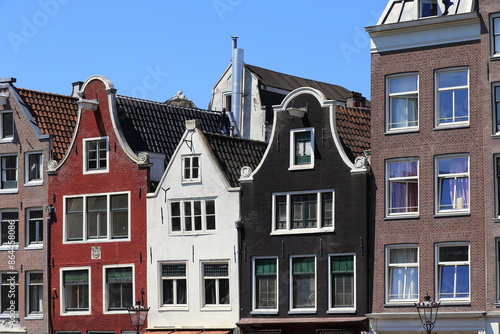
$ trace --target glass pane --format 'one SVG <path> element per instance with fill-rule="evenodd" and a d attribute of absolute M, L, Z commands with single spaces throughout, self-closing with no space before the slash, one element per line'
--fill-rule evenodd
<path fill-rule="evenodd" d="M 314 273 L 315 271 L 315 263 L 314 258 L 294 258 L 293 261 L 293 272 L 294 274 L 307 273 Z"/>
<path fill-rule="evenodd" d="M 28 171 L 29 177 L 29 181 L 37 180 L 41 180 L 41 154 L 30 154 L 28 160 L 29 166 L 29 173 Z"/>
<path fill-rule="evenodd" d="M 256 274 L 259 275 L 276 275 L 277 264 L 275 259 L 259 259 L 255 260 L 255 266 Z"/>
<path fill-rule="evenodd" d="M 461 89 L 455 91 L 455 111 L 456 121 L 467 121 L 468 119 L 469 112 L 468 107 L 468 89 Z"/>
<path fill-rule="evenodd" d="M 205 304 L 213 305 L 217 303 L 216 294 L 216 279 L 205 279 Z"/>
<path fill-rule="evenodd" d="M 307 308 L 315 306 L 315 299 L 314 278 L 314 274 L 299 274 L 301 275 L 294 274 L 293 279 L 293 308 Z"/>
<path fill-rule="evenodd" d="M 390 263 L 392 264 L 405 263 L 409 263 L 416 264 L 417 262 L 417 248 L 407 248 L 403 249 L 390 249 L 389 251 Z"/>
<path fill-rule="evenodd" d="M 443 266 L 439 268 L 442 270 L 441 271 L 440 292 L 440 298 L 449 298 L 454 296 L 455 271 L 455 267 L 453 266 Z"/>
<path fill-rule="evenodd" d="M 268 277 L 270 276 L 260 276 L 256 278 L 256 308 L 276 308 L 277 305 L 276 300 L 277 292 L 276 277 L 274 276 Z"/>
<path fill-rule="evenodd" d="M 469 260 L 468 253 L 468 246 L 451 246 L 447 247 L 440 247 L 439 250 L 439 261 L 442 262 L 446 262 L 467 261 Z"/>
<path fill-rule="evenodd" d="M 128 209 L 128 195 L 126 194 L 122 194 L 120 195 L 115 195 L 111 196 L 111 209 Z"/>
<path fill-rule="evenodd" d="M 353 272 L 354 270 L 354 257 L 352 256 L 333 256 L 331 259 L 331 266 L 332 272 Z"/>
<path fill-rule="evenodd" d="M 412 161 L 407 161 L 393 162 L 389 163 L 389 177 L 391 178 L 404 177 L 416 177 L 418 174 L 418 163 L 417 159 Z"/>
<path fill-rule="evenodd" d="M 67 234 L 68 240 L 82 240 L 83 238 L 83 216 L 82 212 L 77 214 L 68 214 L 67 217 Z"/>
<path fill-rule="evenodd" d="M 230 302 L 229 280 L 230 279 L 219 279 L 219 304 L 229 304 Z"/>
<path fill-rule="evenodd" d="M 188 231 L 192 231 L 192 211 L 191 202 L 184 202 L 184 212 L 185 226 L 185 230 Z"/>
<path fill-rule="evenodd" d="M 174 280 L 163 280 L 162 284 L 163 292 L 163 304 L 174 304 L 174 294 L 173 290 Z"/>
<path fill-rule="evenodd" d="M 8 138 L 13 137 L 14 128 L 13 123 L 14 125 L 13 118 L 13 114 L 12 112 L 8 112 L 6 113 L 2 113 L 2 126 L 3 124 L 2 131 L 2 138 Z"/>
<path fill-rule="evenodd" d="M 390 93 L 397 93 L 412 92 L 417 91 L 417 76 L 412 76 L 408 77 L 401 77 L 391 78 L 389 81 L 390 89 Z"/>
<path fill-rule="evenodd" d="M 469 266 L 467 265 L 457 266 L 457 298 L 465 298 L 469 297 Z"/>
<path fill-rule="evenodd" d="M 112 237 L 115 238 L 119 238 L 128 237 L 128 212 L 126 211 L 121 211 L 119 212 L 113 212 L 112 215 L 112 233 L 113 233 Z"/>
<path fill-rule="evenodd" d="M 468 71 L 466 70 L 462 70 L 460 71 L 459 71 L 442 72 L 438 74 L 438 80 L 439 88 L 448 88 L 460 86 L 467 86 L 468 84 Z"/>
<path fill-rule="evenodd" d="M 285 229 L 286 227 L 286 218 L 287 214 L 286 209 L 286 196 L 276 196 L 276 229 Z"/>
<path fill-rule="evenodd" d="M 447 123 L 452 122 L 454 121 L 453 114 L 453 91 L 442 91 L 444 92 L 439 92 L 439 122 L 442 123 Z"/>
<path fill-rule="evenodd" d="M 172 227 L 172 231 L 181 231 L 180 209 L 180 202 L 172 202 L 171 205 L 171 213 Z"/>
<path fill-rule="evenodd" d="M 177 287 L 177 291 L 176 289 L 177 295 L 177 304 L 187 304 L 187 287 L 186 280 L 184 279 L 177 279 L 176 281 Z"/>

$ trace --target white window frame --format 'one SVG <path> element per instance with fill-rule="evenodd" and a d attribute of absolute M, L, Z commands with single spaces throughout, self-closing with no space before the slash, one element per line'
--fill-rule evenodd
<path fill-rule="evenodd" d="M 44 275 L 42 271 L 27 271 L 26 274 L 26 318 L 33 319 L 43 319 L 44 309 L 44 302 L 45 300 L 43 295 L 45 294 L 45 284 Z M 32 304 L 31 297 L 32 297 L 31 292 L 31 286 L 38 286 L 41 291 L 41 298 L 37 303 L 41 303 L 39 311 L 30 313 L 30 309 Z M 42 283 L 32 283 L 31 276 L 34 274 L 42 274 Z"/>
<path fill-rule="evenodd" d="M 313 126 L 308 128 L 292 129 L 290 131 L 289 156 L 289 170 L 294 170 L 313 169 L 315 164 L 315 153 L 314 155 L 315 148 L 315 142 L 314 138 L 315 136 L 315 132 Z M 296 154 L 296 138 L 297 134 L 305 132 L 309 132 L 311 137 L 310 140 L 311 150 L 310 161 L 309 163 L 299 164 L 295 162 Z"/>
<path fill-rule="evenodd" d="M 441 128 L 460 127 L 464 127 L 469 126 L 471 114 L 470 109 L 470 71 L 468 67 L 459 67 L 455 68 L 451 68 L 436 70 L 435 73 L 435 125 L 437 129 Z M 439 96 L 441 92 L 451 91 L 455 96 L 455 92 L 463 89 L 467 89 L 467 120 L 454 120 L 450 122 L 442 122 L 440 116 L 440 98 Z M 439 76 L 443 74 L 455 72 L 463 72 L 465 71 L 467 75 L 467 84 L 463 86 L 444 87 L 444 88 L 439 87 Z M 461 116 L 457 116 L 455 111 L 456 109 L 455 99 L 453 97 L 453 113 L 452 118 L 458 118 Z"/>
<path fill-rule="evenodd" d="M 419 300 L 419 292 L 420 274 L 419 257 L 420 257 L 418 245 L 414 244 L 403 244 L 399 245 L 390 245 L 385 247 L 385 255 L 386 259 L 385 263 L 385 285 L 386 289 L 385 298 L 385 302 L 388 304 L 410 304 L 412 305 Z M 417 294 L 416 298 L 390 298 L 390 293 L 392 286 L 391 274 L 392 268 L 404 268 L 406 272 L 407 268 L 417 268 Z M 400 250 L 402 249 L 416 249 L 417 254 L 417 258 L 416 262 L 400 263 L 391 263 L 390 256 L 390 250 Z M 407 274 L 405 271 L 404 280 L 404 284 L 406 287 L 407 279 Z"/>
<path fill-rule="evenodd" d="M 17 309 L 14 314 L 17 319 L 19 316 L 19 311 L 21 302 L 20 301 L 20 290 L 19 285 L 20 281 L 20 277 L 18 272 L 10 271 L 6 271 L 4 272 L 0 272 L 0 284 L 2 287 L 7 286 L 8 294 L 13 294 L 16 301 L 14 304 Z M 9 310 L 4 311 L 0 309 L 0 318 L 12 318 Z M 17 279 L 13 281 L 13 282 L 9 280 L 11 275 L 17 275 Z M 4 275 L 8 277 L 7 279 L 9 282 L 3 284 L 3 277 Z M 0 303 L 3 303 L 2 296 L 4 292 L 0 291 Z M 16 286 L 15 287 L 14 293 L 12 293 L 12 286 Z M 12 302 L 12 298 L 9 298 L 10 302 Z M 4 305 L 0 305 L 2 309 Z M 11 307 L 12 303 L 8 306 Z"/>
<path fill-rule="evenodd" d="M 159 297 L 159 309 L 170 310 L 188 310 L 189 302 L 189 292 L 188 265 L 187 261 L 173 261 L 171 262 L 160 262 L 158 267 L 159 279 L 159 287 L 158 291 L 160 292 Z M 183 265 L 185 270 L 185 276 L 163 276 L 163 265 Z M 164 291 L 163 282 L 166 280 L 172 280 L 173 282 L 174 303 L 170 304 L 165 304 L 163 300 Z M 184 280 L 186 285 L 186 303 L 184 304 L 177 303 L 177 285 L 178 280 Z"/>
<path fill-rule="evenodd" d="M 2 110 L 4 111 L 0 111 L 0 143 L 11 142 L 13 142 L 15 134 L 15 129 L 14 114 L 13 110 Z M 6 114 L 11 114 L 12 116 L 12 136 L 8 135 L 10 136 L 5 135 L 3 130 L 4 128 L 4 118 Z"/>
<path fill-rule="evenodd" d="M 272 195 L 272 219 L 271 234 L 273 235 L 288 234 L 303 234 L 316 233 L 333 232 L 335 229 L 335 189 L 323 189 L 325 190 L 320 190 L 274 193 Z M 297 228 L 293 228 L 292 205 L 292 196 L 297 195 L 313 195 L 316 194 L 317 198 L 316 204 L 317 208 L 316 217 L 316 227 Z M 323 222 L 323 207 L 322 194 L 326 193 L 332 193 L 332 215 L 331 219 L 332 221 L 331 226 L 321 226 Z M 278 223 L 277 218 L 277 211 L 279 208 L 277 204 L 277 197 L 286 196 L 286 227 L 282 229 L 277 228 Z"/>
<path fill-rule="evenodd" d="M 44 212 L 42 207 L 37 207 L 35 208 L 30 208 L 26 209 L 25 220 L 26 218 L 26 225 L 25 229 L 26 233 L 26 249 L 43 249 L 44 239 L 44 217 L 43 212 Z M 37 224 L 35 235 L 42 239 L 39 241 L 31 242 L 30 239 L 31 229 L 30 224 L 33 220 Z M 32 212 L 36 211 L 41 211 L 43 217 L 39 218 L 32 218 Z M 39 230 L 41 226 L 41 231 Z"/>
<path fill-rule="evenodd" d="M 0 240 L 0 251 L 4 251 L 19 250 L 20 227 L 19 218 L 20 215 L 17 209 L 0 209 L 0 238 L 2 239 L 3 231 L 3 224 L 7 224 L 7 241 L 3 243 L 1 239 Z M 4 213 L 13 213 L 13 212 L 17 213 L 17 220 L 8 220 L 3 217 Z M 14 239 L 12 239 L 12 235 L 16 236 L 14 235 L 17 231 L 17 241 Z M 15 224 L 15 228 L 10 228 L 8 227 Z M 13 233 L 10 231 L 15 231 Z"/>
<path fill-rule="evenodd" d="M 76 243 L 115 242 L 130 241 L 131 235 L 131 196 L 130 192 L 117 192 L 115 193 L 104 193 L 92 194 L 78 195 L 64 196 L 63 199 L 64 216 L 63 239 L 63 243 Z M 87 202 L 87 198 L 92 197 L 98 197 L 101 196 L 106 196 L 107 208 L 107 236 L 104 238 L 89 238 L 88 235 Z M 127 228 L 128 230 L 127 237 L 112 237 L 112 224 L 111 213 L 112 211 L 110 207 L 111 203 L 111 196 L 115 195 L 127 195 L 128 199 L 127 218 Z M 68 240 L 68 233 L 67 204 L 67 199 L 73 199 L 76 198 L 82 198 L 83 203 L 82 220 L 82 240 Z"/>
<path fill-rule="evenodd" d="M 251 314 L 278 314 L 279 304 L 279 262 L 277 257 L 253 257 L 252 260 L 252 309 Z M 259 260 L 274 260 L 276 263 L 276 271 L 275 275 L 276 285 L 276 308 L 258 308 L 257 303 L 257 281 L 256 262 Z"/>
<path fill-rule="evenodd" d="M 420 0 L 419 3 L 419 16 L 420 18 L 433 17 L 440 15 L 440 10 L 439 5 L 437 0 Z M 436 15 L 425 15 L 424 17 L 423 10 L 423 5 L 424 3 L 433 4 L 436 6 Z"/>
<path fill-rule="evenodd" d="M 386 167 L 386 200 L 385 211 L 386 217 L 405 217 L 410 216 L 419 217 L 419 197 L 420 193 L 419 180 L 419 170 L 420 166 L 419 159 L 415 157 L 410 157 L 408 158 L 404 158 L 392 159 L 386 160 L 385 169 Z M 394 182 L 398 182 L 407 184 L 406 188 L 405 201 L 408 205 L 408 184 L 413 183 L 417 183 L 417 206 L 416 211 L 410 211 L 411 206 L 407 205 L 405 212 L 390 212 L 394 209 L 392 206 L 392 199 L 391 184 Z M 417 166 L 417 174 L 413 176 L 405 176 L 390 178 L 390 164 L 394 163 L 405 162 L 411 162 L 416 160 Z"/>
<path fill-rule="evenodd" d="M 495 255 L 496 261 L 496 299 L 497 301 L 496 306 L 500 306 L 500 237 L 495 238 L 495 245 L 496 257 Z"/>
<path fill-rule="evenodd" d="M 491 57 L 500 57 L 500 27 L 498 32 L 495 29 L 495 21 L 498 21 L 499 26 L 500 24 L 500 13 L 495 13 L 490 15 L 490 30 L 491 52 Z M 499 37 L 499 42 L 497 46 L 496 43 L 495 37 Z"/>
<path fill-rule="evenodd" d="M 386 123 L 386 131 L 391 133 L 396 132 L 404 132 L 417 131 L 419 128 L 419 101 L 419 77 L 418 73 L 414 72 L 409 73 L 397 74 L 387 76 L 386 81 Z M 417 103 L 417 117 L 415 121 L 413 121 L 417 123 L 414 125 L 410 125 L 408 110 L 408 107 L 406 110 L 406 126 L 396 127 L 392 126 L 393 122 L 392 117 L 392 98 L 403 97 L 410 98 L 410 95 L 416 95 Z M 408 91 L 396 93 L 390 93 L 390 83 L 392 79 L 405 78 L 409 78 L 411 77 L 415 77 L 417 81 L 417 90 L 413 91 Z"/>
<path fill-rule="evenodd" d="M 214 233 L 217 229 L 217 204 L 216 198 L 191 198 L 189 199 L 169 199 L 168 205 L 169 219 L 169 230 L 171 234 L 187 234 Z M 195 217 L 194 208 L 195 202 L 200 202 L 200 207 L 201 211 L 199 217 L 201 217 L 201 227 L 203 228 L 197 230 L 195 226 Z M 190 218 L 192 219 L 191 223 L 192 229 L 187 231 L 186 226 L 186 219 L 185 208 L 188 204 L 191 208 L 191 214 Z M 179 203 L 180 216 L 173 216 L 172 207 L 172 203 Z M 213 216 L 215 220 L 215 229 L 208 229 L 207 223 L 208 223 L 207 217 L 211 217 Z M 207 213 L 207 203 L 212 201 L 214 206 L 214 214 Z M 173 225 L 173 219 L 180 219 L 180 230 L 174 230 Z"/>
<path fill-rule="evenodd" d="M 436 215 L 443 215 L 466 214 L 470 212 L 471 204 L 472 201 L 470 191 L 471 186 L 470 185 L 471 178 L 470 175 L 470 154 L 450 154 L 448 155 L 443 155 L 435 156 L 435 205 Z M 465 178 L 465 176 L 468 180 L 468 188 L 467 193 L 469 197 L 469 203 L 464 203 L 463 198 L 461 204 L 458 200 L 461 198 L 457 197 L 456 191 L 454 191 L 453 196 L 455 203 L 452 203 L 453 209 L 441 209 L 441 196 L 442 188 L 441 183 L 442 180 L 451 179 Z M 462 158 L 467 156 L 468 162 L 467 172 L 463 172 L 439 174 L 439 164 L 440 160 L 456 158 Z M 459 206 L 463 206 L 462 208 Z"/>
<path fill-rule="evenodd" d="M 132 275 L 132 294 L 131 307 L 135 305 L 135 265 L 132 263 L 130 264 L 105 265 L 104 264 L 102 273 L 103 277 L 102 279 L 103 285 L 102 289 L 103 293 L 103 299 L 102 303 L 103 307 L 103 314 L 128 314 L 127 308 L 123 309 L 111 310 L 109 308 L 109 292 L 107 278 L 107 269 L 127 268 L 131 269 Z"/>
<path fill-rule="evenodd" d="M 289 309 L 288 314 L 316 314 L 318 305 L 317 304 L 318 287 L 317 280 L 317 259 L 315 255 L 294 255 L 290 256 L 289 267 L 289 274 L 290 272 L 289 279 Z M 314 306 L 309 308 L 310 307 L 293 307 L 294 301 L 294 291 L 293 287 L 294 285 L 294 281 L 293 260 L 300 258 L 314 258 Z"/>
<path fill-rule="evenodd" d="M 24 185 L 27 186 L 33 186 L 42 185 L 43 183 L 43 173 L 44 175 L 43 166 L 43 152 L 27 152 L 29 153 L 25 153 L 24 160 L 25 158 L 25 177 L 24 181 L 25 181 Z M 39 173 L 40 177 L 36 179 L 30 180 L 30 172 L 31 168 L 30 163 L 30 157 L 32 157 L 33 156 L 38 156 L 40 157 L 39 164 L 37 164 L 37 168 L 39 169 Z"/>
<path fill-rule="evenodd" d="M 201 155 L 199 154 L 191 154 L 189 155 L 183 155 L 182 158 L 182 173 L 181 177 L 182 179 L 182 183 L 196 183 L 201 182 Z M 194 172 L 193 163 L 193 159 L 197 159 L 198 163 L 197 170 L 197 176 L 193 178 L 193 170 Z M 186 177 L 186 169 L 189 168 L 189 172 L 190 176 Z M 186 161 L 190 161 L 189 167 L 186 166 Z"/>
<path fill-rule="evenodd" d="M 109 171 L 109 155 L 110 151 L 109 146 L 109 139 L 106 135 L 105 137 L 101 137 L 87 138 L 83 139 L 83 174 L 87 174 L 108 173 Z M 106 167 L 104 168 L 99 167 L 93 169 L 89 169 L 89 163 L 88 150 L 87 145 L 91 142 L 97 142 L 105 140 L 106 146 Z M 101 158 L 99 149 L 97 149 L 97 163 L 99 166 Z"/>
<path fill-rule="evenodd" d="M 443 303 L 459 303 L 470 302 L 472 293 L 471 288 L 471 266 L 470 253 L 471 255 L 470 243 L 458 242 L 454 243 L 440 243 L 435 245 L 435 252 L 436 256 L 435 263 L 435 272 L 436 292 L 437 300 Z M 459 266 L 462 265 L 468 265 L 469 291 L 469 297 L 463 297 L 441 298 L 440 295 L 441 271 L 441 267 Z M 454 247 L 457 246 L 468 246 L 468 261 L 455 261 L 441 262 L 439 258 L 440 256 L 440 249 L 448 247 Z M 456 271 L 454 284 L 456 284 Z M 456 293 L 456 287 L 454 287 L 454 293 Z"/>
<path fill-rule="evenodd" d="M 1 155 L 0 156 L 0 193 L 16 193 L 18 192 L 19 184 L 19 165 L 18 158 L 16 154 L 3 154 Z M 14 188 L 4 188 L 3 186 L 3 182 L 5 182 L 6 174 L 5 176 L 4 169 L 4 158 L 8 158 L 6 157 L 15 157 L 16 165 L 15 167 L 16 171 L 16 187 Z"/>
<path fill-rule="evenodd" d="M 493 130 L 493 136 L 500 136 L 500 82 L 496 82 L 492 84 L 492 111 L 493 127 L 492 132 Z M 500 16 L 499 19 L 500 21 Z M 500 53 L 499 56 L 500 58 Z"/>
<path fill-rule="evenodd" d="M 357 285 L 357 272 L 356 268 L 357 264 L 356 259 L 356 253 L 333 253 L 328 255 L 328 309 L 327 313 L 331 314 L 340 313 L 356 313 Z M 353 306 L 349 307 L 334 307 L 333 293 L 333 276 L 332 259 L 338 257 L 346 257 L 348 256 L 353 258 L 353 288 Z"/>
<path fill-rule="evenodd" d="M 92 283 L 91 266 L 83 266 L 81 267 L 64 267 L 60 268 L 60 316 L 86 315 L 90 315 L 92 307 Z M 88 310 L 76 311 L 68 311 L 64 308 L 66 308 L 66 293 L 64 283 L 64 273 L 72 271 L 79 271 L 81 270 L 86 270 L 88 273 L 88 301 L 89 305 Z"/>
<path fill-rule="evenodd" d="M 200 262 L 201 286 L 200 285 L 201 290 L 200 297 L 201 305 L 201 309 L 206 310 L 210 309 L 213 310 L 230 310 L 233 302 L 232 285 L 236 283 L 231 281 L 231 265 L 230 261 L 226 260 L 222 260 L 220 261 L 204 261 Z M 229 304 L 222 304 L 217 302 L 216 304 L 207 304 L 205 298 L 205 279 L 214 279 L 217 281 L 216 286 L 216 299 L 219 300 L 220 298 L 220 288 L 219 279 L 227 279 L 229 283 Z M 221 276 L 205 276 L 204 271 L 205 265 L 227 265 L 228 271 L 228 275 L 223 277 Z"/>

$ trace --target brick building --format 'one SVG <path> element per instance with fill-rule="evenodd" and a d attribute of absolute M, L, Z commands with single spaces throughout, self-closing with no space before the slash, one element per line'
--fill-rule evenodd
<path fill-rule="evenodd" d="M 496 156 L 500 151 L 495 103 L 496 83 L 500 77 L 495 48 L 500 30 L 500 20 L 495 20 L 500 10 L 499 1 L 402 1 L 390 0 L 377 25 L 367 28 L 372 40 L 372 121 L 371 162 L 374 173 L 374 218 L 373 311 L 368 315 L 371 331 L 379 333 L 421 333 L 422 327 L 414 303 L 422 300 L 426 294 L 441 304 L 434 331 L 441 333 L 499 333 L 498 304 L 498 238 L 500 230 L 496 223 L 498 216 L 498 173 Z"/>
<path fill-rule="evenodd" d="M 0 79 L 0 164 L 1 168 L 0 197 L 0 280 L 1 284 L 0 303 L 0 333 L 49 333 L 49 320 L 50 316 L 47 260 L 48 246 L 48 233 L 46 223 L 50 210 L 46 210 L 49 203 L 48 195 L 48 181 L 46 172 L 49 160 L 61 160 L 71 138 L 76 119 L 77 109 L 76 98 L 18 88 L 14 86 L 15 78 Z"/>

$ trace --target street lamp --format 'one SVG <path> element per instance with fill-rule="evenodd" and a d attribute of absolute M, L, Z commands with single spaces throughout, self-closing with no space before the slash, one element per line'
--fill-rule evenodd
<path fill-rule="evenodd" d="M 140 330 L 142 326 L 144 326 L 150 308 L 148 306 L 147 308 L 141 305 L 141 301 L 137 300 L 135 305 L 129 308 L 128 309 L 128 310 L 132 324 L 135 328 L 136 330 L 136 334 L 140 334 Z"/>
<path fill-rule="evenodd" d="M 424 329 L 426 330 L 427 334 L 431 334 L 435 324 L 437 318 L 438 310 L 441 302 L 435 302 L 431 301 L 430 295 L 425 295 L 423 302 L 419 303 L 415 303 L 415 307 L 416 307 L 419 314 L 420 319 Z"/>

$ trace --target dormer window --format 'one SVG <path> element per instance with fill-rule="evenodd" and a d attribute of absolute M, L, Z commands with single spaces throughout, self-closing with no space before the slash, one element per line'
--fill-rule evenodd
<path fill-rule="evenodd" d="M 108 172 L 108 140 L 107 136 L 102 138 L 93 138 L 84 140 L 85 154 L 84 158 L 85 172 L 89 173 L 98 172 Z"/>
<path fill-rule="evenodd" d="M 291 130 L 290 137 L 290 169 L 308 169 L 314 167 L 314 128 L 307 128 L 305 129 L 299 129 Z"/>
<path fill-rule="evenodd" d="M 189 155 L 187 156 L 183 156 L 182 159 L 182 165 L 183 163 L 182 170 L 183 170 L 182 179 L 183 182 L 199 182 L 200 180 L 200 159 L 199 155 Z"/>
<path fill-rule="evenodd" d="M 426 17 L 437 16 L 438 12 L 438 7 L 437 0 L 421 0 L 420 9 L 421 17 Z"/>

